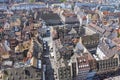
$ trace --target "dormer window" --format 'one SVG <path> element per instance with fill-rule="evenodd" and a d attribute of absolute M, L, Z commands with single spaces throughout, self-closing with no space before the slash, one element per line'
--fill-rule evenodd
<path fill-rule="evenodd" d="M 87 62 L 85 61 L 87 60 L 83 59 L 84 62 Z"/>
<path fill-rule="evenodd" d="M 83 60 L 80 60 L 80 64 L 82 61 Z"/>

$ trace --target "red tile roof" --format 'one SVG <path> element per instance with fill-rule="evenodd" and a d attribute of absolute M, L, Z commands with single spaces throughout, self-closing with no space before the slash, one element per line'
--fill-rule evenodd
<path fill-rule="evenodd" d="M 69 17 L 72 16 L 73 17 L 78 15 L 74 15 L 76 14 L 72 12 L 67 10 L 64 10 L 63 14 L 65 17 Z"/>

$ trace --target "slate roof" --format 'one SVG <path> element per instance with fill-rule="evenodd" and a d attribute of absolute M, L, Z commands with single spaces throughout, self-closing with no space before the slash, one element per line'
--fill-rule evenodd
<path fill-rule="evenodd" d="M 6 69 L 5 71 L 7 72 L 8 76 L 8 80 L 34 80 L 32 79 L 37 80 L 39 79 L 40 80 L 42 76 L 41 71 L 38 72 L 36 71 L 37 69 L 33 67 L 25 67 L 23 68 L 16 68 Z"/>
<path fill-rule="evenodd" d="M 64 58 L 62 59 L 66 59 L 69 60 L 74 53 L 73 52 L 73 46 L 67 45 L 68 46 L 63 46 L 60 50 L 59 48 L 60 55 Z"/>
<path fill-rule="evenodd" d="M 109 39 L 111 42 L 108 42 L 108 39 L 103 39 L 99 44 L 98 46 L 100 49 L 106 56 L 108 58 L 112 57 L 114 54 L 120 54 L 119 48 L 118 48 L 114 42 Z M 107 40 L 107 44 L 106 42 Z"/>
<path fill-rule="evenodd" d="M 0 0 L 0 3 L 8 3 L 10 1 L 8 0 Z"/>
<path fill-rule="evenodd" d="M 99 10 L 103 12 L 104 11 L 114 12 L 115 8 L 115 6 L 109 5 L 100 5 L 99 8 Z"/>
<path fill-rule="evenodd" d="M 41 58 L 42 52 L 43 52 L 42 43 L 41 45 L 38 41 L 34 41 L 33 52 L 33 56 L 37 58 Z"/>
<path fill-rule="evenodd" d="M 91 35 L 87 35 L 82 37 L 82 42 L 85 46 L 87 49 L 96 48 L 98 46 L 99 42 L 99 34 L 95 34 Z"/>
<path fill-rule="evenodd" d="M 75 5 L 79 7 L 83 7 L 81 6 L 85 7 L 89 7 L 93 8 L 97 6 L 98 4 L 87 3 L 83 3 L 77 2 Z"/>
<path fill-rule="evenodd" d="M 39 12 L 39 17 L 41 17 L 46 23 L 46 25 L 57 25 L 62 24 L 60 17 L 59 18 L 58 14 L 51 12 L 53 11 L 47 11 L 43 10 Z"/>

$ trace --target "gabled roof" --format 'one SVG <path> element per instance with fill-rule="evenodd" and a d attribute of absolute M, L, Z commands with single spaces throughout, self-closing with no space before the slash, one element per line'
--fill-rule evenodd
<path fill-rule="evenodd" d="M 43 10 L 37 14 L 39 14 L 39 18 L 40 17 L 45 21 L 47 25 L 53 25 L 62 24 L 61 20 L 58 14 L 57 13 L 53 13 L 53 11 L 50 11 L 46 10 L 48 11 Z"/>
<path fill-rule="evenodd" d="M 0 56 L 4 59 L 11 57 L 10 56 L 9 52 L 6 51 L 8 50 L 6 50 L 4 45 L 1 43 L 0 44 Z"/>
<path fill-rule="evenodd" d="M 36 58 L 40 58 L 42 54 L 43 50 L 42 48 L 42 44 L 39 43 L 35 37 L 35 40 L 33 40 L 33 49 L 32 47 L 33 51 L 33 56 Z"/>
<path fill-rule="evenodd" d="M 66 17 L 71 17 L 76 16 L 77 18 L 77 15 L 73 12 L 68 10 L 64 10 L 62 14 L 63 15 Z"/>
<path fill-rule="evenodd" d="M 80 54 L 84 52 L 84 46 L 78 42 L 76 45 L 74 52 Z"/>
<path fill-rule="evenodd" d="M 95 31 L 101 33 L 103 33 L 105 30 L 98 26 L 92 23 L 90 23 L 88 27 L 89 27 Z"/>
<path fill-rule="evenodd" d="M 77 32 L 76 31 L 73 27 L 70 32 L 67 33 L 69 34 L 77 34 Z"/>
<path fill-rule="evenodd" d="M 117 44 L 113 44 L 115 43 L 109 39 L 110 40 L 106 39 L 102 39 L 99 44 L 98 46 L 103 53 L 104 53 L 106 57 L 104 58 L 109 58 L 116 54 L 120 54 L 119 48 L 115 45 Z M 111 42 L 110 43 L 110 41 L 111 41 Z"/>
<path fill-rule="evenodd" d="M 77 2 L 75 5 L 79 7 L 83 7 L 81 6 L 86 7 L 91 7 L 92 8 L 97 6 L 98 4 L 87 3 L 83 3 Z"/>

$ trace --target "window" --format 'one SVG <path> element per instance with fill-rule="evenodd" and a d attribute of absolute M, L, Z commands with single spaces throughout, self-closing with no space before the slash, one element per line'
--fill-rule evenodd
<path fill-rule="evenodd" d="M 0 79 L 2 79 L 2 75 L 0 75 Z"/>

